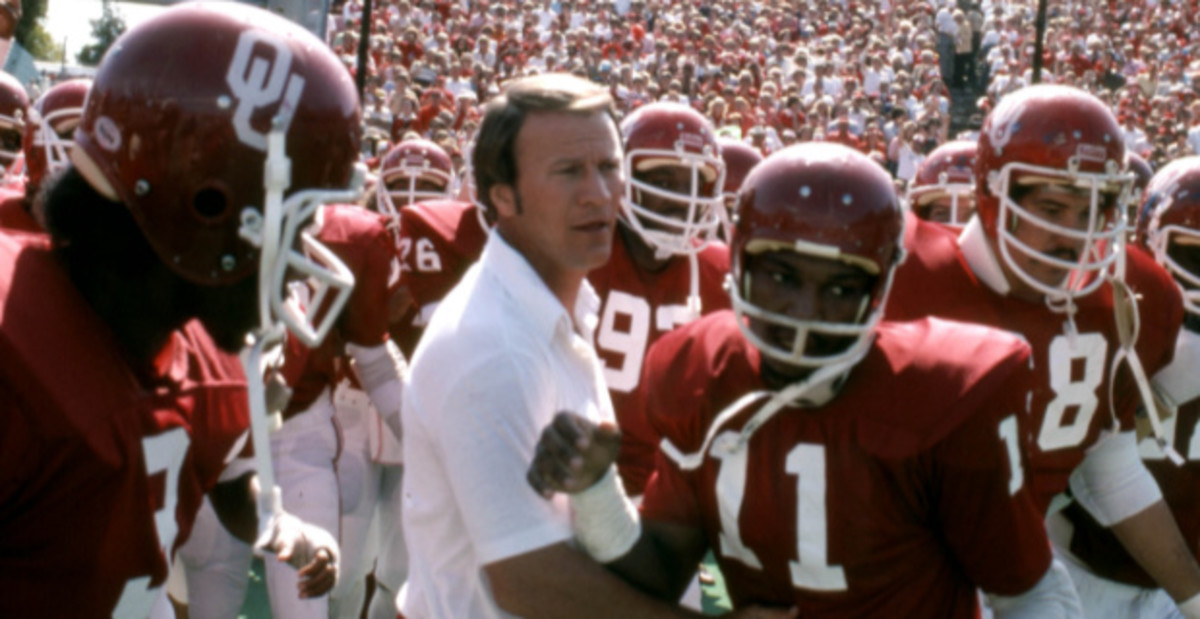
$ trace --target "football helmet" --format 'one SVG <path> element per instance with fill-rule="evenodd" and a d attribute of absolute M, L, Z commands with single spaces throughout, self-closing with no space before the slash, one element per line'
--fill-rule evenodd
<path fill-rule="evenodd" d="M 728 138 L 718 138 L 718 142 L 721 158 L 725 164 L 726 174 L 722 190 L 727 206 L 735 206 L 737 194 L 752 168 L 764 159 L 758 150 L 743 142 Z"/>
<path fill-rule="evenodd" d="M 836 143 L 810 142 L 791 146 L 769 156 L 749 173 L 739 195 L 738 215 L 731 244 L 731 299 L 743 333 L 763 354 L 798 367 L 821 367 L 852 360 L 869 349 L 876 324 L 881 318 L 894 273 L 903 256 L 904 214 L 889 174 L 862 153 Z M 843 262 L 860 268 L 878 278 L 855 324 L 802 320 L 766 310 L 748 299 L 749 282 L 746 267 L 748 255 L 782 249 Z M 804 354 L 809 334 L 857 337 L 856 342 L 842 352 L 818 357 Z M 746 317 L 795 331 L 795 338 L 790 349 L 773 344 L 757 336 L 747 324 Z"/>
<path fill-rule="evenodd" d="M 58 83 L 41 95 L 30 108 L 23 139 L 23 147 L 29 194 L 35 193 L 45 177 L 65 168 L 68 164 L 68 153 L 74 144 L 72 136 L 81 116 L 84 103 L 93 81 L 84 77 Z"/>
<path fill-rule="evenodd" d="M 756 165 L 763 160 L 762 154 L 756 149 L 743 142 L 729 138 L 722 137 L 717 139 L 721 156 L 726 168 L 726 174 L 722 190 L 724 208 L 721 212 L 722 224 L 725 228 L 725 238 L 729 239 L 732 234 L 732 223 L 736 214 L 737 194 L 750 170 Z"/>
<path fill-rule="evenodd" d="M 1143 197 L 1148 184 L 1154 176 L 1153 168 L 1143 157 L 1131 150 L 1126 151 L 1126 169 L 1134 175 L 1133 187 L 1128 207 L 1125 213 L 1127 217 L 1126 225 L 1127 229 L 1133 230 L 1138 222 L 1138 210 L 1143 203 Z"/>
<path fill-rule="evenodd" d="M 929 219 L 934 201 L 949 197 L 950 203 L 949 220 L 941 223 L 960 228 L 973 212 L 976 191 L 975 180 L 975 170 L 977 145 L 975 141 L 960 140 L 945 143 L 935 149 L 921 162 L 908 189 L 908 202 L 913 211 L 923 219 Z"/>
<path fill-rule="evenodd" d="M 123 34 L 99 67 L 76 134 L 70 160 L 95 189 L 110 199 L 124 203 L 163 262 L 183 278 L 202 285 L 229 285 L 259 272 L 259 308 L 264 329 L 273 330 L 282 323 L 310 347 L 318 344 L 339 314 L 354 281 L 347 268 L 313 236 L 311 226 L 325 202 L 354 202 L 363 176 L 357 165 L 361 137 L 359 100 L 351 77 L 328 47 L 303 28 L 265 10 L 238 3 L 195 3 L 178 4 Z M 313 287 L 313 304 L 303 309 L 286 288 L 291 275 L 305 276 Z"/>
<path fill-rule="evenodd" d="M 641 107 L 624 119 L 621 125 L 624 147 L 623 169 L 627 180 L 626 199 L 622 201 L 621 219 L 661 256 L 696 254 L 713 240 L 720 226 L 725 168 L 711 125 L 705 117 L 689 107 L 672 103 L 653 103 Z M 681 191 L 663 188 L 642 180 L 644 173 L 662 166 L 676 166 L 690 172 L 689 186 Z M 650 201 L 665 203 L 676 215 L 662 212 L 648 205 Z"/>
<path fill-rule="evenodd" d="M 1178 253 L 1185 251 L 1200 252 L 1200 156 L 1190 156 L 1171 162 L 1155 175 L 1147 186 L 1145 204 L 1142 213 L 1145 220 L 1144 232 L 1137 238 L 1171 274 L 1179 285 L 1183 295 L 1185 311 L 1200 318 L 1200 265 L 1184 263 Z"/>
<path fill-rule="evenodd" d="M 378 195 L 381 213 L 398 220 L 400 208 L 420 201 L 452 199 L 459 181 L 451 158 L 442 147 L 435 143 L 424 139 L 412 139 L 401 142 L 388 151 L 381 162 L 379 178 L 381 185 Z M 434 185 L 439 189 L 429 189 Z"/>
<path fill-rule="evenodd" d="M 1123 135 L 1111 111 L 1099 100 L 1081 90 L 1063 86 L 1039 85 L 1021 89 L 1002 99 L 984 121 L 977 148 L 977 212 L 986 233 L 997 245 L 1000 257 L 1014 275 L 1053 304 L 1070 303 L 1073 298 L 1095 291 L 1118 260 L 1124 235 L 1122 210 L 1131 196 L 1133 175 L 1124 172 L 1125 150 Z M 1085 229 L 1074 229 L 1055 224 L 1021 206 L 1012 196 L 1014 188 L 1040 184 L 1060 185 L 1088 193 L 1090 200 L 1088 223 Z M 1077 260 L 1067 260 L 1039 251 L 1022 242 L 1014 233 L 1019 224 L 1038 228 L 1081 244 Z M 1038 263 L 1068 272 L 1060 284 L 1048 284 L 1037 279 L 1014 259 L 1018 255 Z"/>
<path fill-rule="evenodd" d="M 23 85 L 11 74 L 4 72 L 0 72 L 0 165 L 9 166 L 22 151 L 22 141 L 30 103 L 28 95 Z"/>

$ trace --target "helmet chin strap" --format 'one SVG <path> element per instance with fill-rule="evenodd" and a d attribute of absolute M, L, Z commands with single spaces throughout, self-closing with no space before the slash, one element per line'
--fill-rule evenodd
<path fill-rule="evenodd" d="M 1172 437 L 1166 436 L 1161 421 L 1177 414 L 1176 406 L 1154 389 L 1137 354 L 1135 347 L 1140 328 L 1140 317 L 1134 294 L 1124 281 L 1111 277 L 1109 281 L 1113 291 L 1114 318 L 1116 323 L 1119 342 L 1110 371 L 1108 386 L 1110 411 L 1116 424 L 1114 396 L 1114 385 L 1117 371 L 1123 361 L 1128 366 L 1136 385 L 1146 419 L 1150 427 L 1150 435 L 1168 459 L 1177 466 L 1182 466 L 1186 460 L 1173 448 Z"/>
<path fill-rule="evenodd" d="M 661 450 L 684 471 L 696 470 L 702 463 L 710 450 L 716 455 L 722 456 L 732 454 L 746 447 L 754 433 L 784 408 L 791 406 L 806 407 L 820 406 L 829 401 L 837 392 L 848 373 L 870 351 L 870 346 L 864 346 L 859 353 L 843 361 L 820 367 L 806 378 L 791 384 L 778 391 L 762 390 L 751 392 L 736 400 L 719 413 L 710 426 L 700 447 L 696 452 L 684 453 L 666 437 L 660 443 Z M 714 440 L 721 428 L 745 409 L 766 398 L 770 398 L 741 429 L 735 438 L 714 444 Z"/>

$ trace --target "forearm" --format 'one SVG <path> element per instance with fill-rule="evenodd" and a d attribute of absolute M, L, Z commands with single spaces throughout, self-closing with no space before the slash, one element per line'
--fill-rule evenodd
<path fill-rule="evenodd" d="M 609 570 L 634 587 L 648 595 L 664 601 L 678 602 L 695 574 L 703 554 L 703 539 L 695 531 L 678 526 L 645 520 L 641 537 L 627 554 L 605 565 Z"/>
<path fill-rule="evenodd" d="M 257 480 L 254 472 L 248 472 L 233 480 L 216 484 L 208 494 L 214 509 L 222 525 L 239 540 L 251 545 L 255 543 L 257 534 L 257 513 L 256 509 L 257 487 Z"/>
<path fill-rule="evenodd" d="M 365 347 L 347 343 L 347 350 L 355 361 L 356 372 L 361 383 L 381 417 L 397 437 L 401 437 L 400 411 L 402 391 L 401 378 L 405 371 L 406 364 L 400 351 L 390 341 L 373 347 Z"/>
<path fill-rule="evenodd" d="M 642 521 L 639 511 L 626 496 L 615 468 L 610 466 L 608 472 L 594 486 L 570 496 L 575 537 L 581 550 L 592 559 L 608 566 L 611 571 L 641 591 L 661 600 L 678 601 L 703 552 L 704 542 L 702 534 L 696 529 L 652 521 Z"/>
<path fill-rule="evenodd" d="M 680 608 L 674 603 L 653 598 L 638 591 L 586 555 L 563 542 L 485 566 L 495 600 L 507 613 L 532 619 L 542 617 L 562 617 L 607 619 L 614 616 L 636 618 L 667 618 L 698 617 L 702 615 Z"/>
<path fill-rule="evenodd" d="M 1164 502 L 1158 501 L 1132 516 L 1112 525 L 1111 529 L 1129 553 L 1164 590 L 1175 600 L 1181 602 L 1200 594 L 1200 568 L 1182 536 L 1170 511 Z"/>

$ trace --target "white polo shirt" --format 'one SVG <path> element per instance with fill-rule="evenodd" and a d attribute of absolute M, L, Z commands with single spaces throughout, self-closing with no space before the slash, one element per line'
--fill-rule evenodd
<path fill-rule="evenodd" d="M 481 258 L 437 308 L 413 357 L 402 409 L 405 454 L 403 527 L 410 554 L 409 579 L 400 595 L 400 608 L 407 619 L 508 617 L 495 603 L 482 566 L 572 538 L 566 500 L 561 495 L 551 502 L 540 497 L 525 480 L 539 436 L 558 411 L 571 411 L 597 421 L 614 421 L 612 406 L 592 343 L 600 300 L 585 280 L 574 311 L 578 332 L 566 310 L 525 259 L 496 233 L 491 233 Z"/>

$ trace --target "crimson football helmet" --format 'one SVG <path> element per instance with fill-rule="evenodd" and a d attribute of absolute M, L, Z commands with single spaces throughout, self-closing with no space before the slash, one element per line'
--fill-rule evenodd
<path fill-rule="evenodd" d="M 1000 257 L 1016 277 L 1054 303 L 1063 303 L 1096 290 L 1119 259 L 1124 233 L 1122 210 L 1131 196 L 1133 175 L 1123 171 L 1126 152 L 1122 133 L 1111 111 L 1101 101 L 1079 89 L 1050 85 L 1036 85 L 1019 90 L 1001 100 L 983 123 L 977 148 L 977 211 L 984 230 L 999 248 Z M 1011 198 L 1014 188 L 1039 184 L 1061 185 L 1086 192 L 1091 196 L 1088 223 L 1085 229 L 1065 228 L 1031 212 Z M 1018 224 L 1032 226 L 1082 244 L 1077 260 L 1067 260 L 1030 248 L 1013 233 Z M 1021 267 L 1015 255 L 1066 271 L 1068 275 L 1057 285 L 1045 284 Z"/>
<path fill-rule="evenodd" d="M 908 189 L 908 202 L 915 213 L 923 219 L 929 219 L 933 201 L 945 198 L 950 200 L 949 221 L 942 222 L 954 227 L 961 227 L 973 212 L 976 189 L 975 180 L 975 170 L 977 145 L 975 141 L 960 140 L 945 143 L 935 149 L 921 162 Z"/>
<path fill-rule="evenodd" d="M 58 83 L 41 95 L 30 108 L 23 139 L 23 148 L 29 193 L 34 193 L 45 177 L 65 168 L 68 164 L 69 151 L 74 144 L 72 136 L 81 116 L 84 103 L 92 84 L 92 79 L 80 78 Z"/>
<path fill-rule="evenodd" d="M 763 161 L 763 156 L 758 150 L 743 142 L 728 138 L 718 138 L 719 147 L 721 158 L 725 164 L 726 174 L 722 191 L 727 204 L 731 207 L 735 205 L 737 194 L 749 173 L 759 162 Z"/>
<path fill-rule="evenodd" d="M 725 169 L 711 124 L 704 116 L 687 106 L 660 102 L 643 106 L 628 116 L 621 124 L 625 152 L 622 166 L 627 180 L 626 198 L 622 203 L 622 220 L 660 255 L 696 254 L 715 238 L 721 222 Z M 683 191 L 668 190 L 640 179 L 644 173 L 662 166 L 676 166 L 690 171 L 689 187 Z M 671 204 L 681 215 L 663 214 L 646 205 L 647 198 Z"/>
<path fill-rule="evenodd" d="M 400 208 L 420 201 L 452 199 L 459 181 L 451 158 L 442 147 L 435 143 L 424 139 L 411 139 L 399 143 L 386 153 L 380 165 L 380 181 L 383 186 L 378 194 L 381 212 L 398 220 Z"/>
<path fill-rule="evenodd" d="M 9 166 L 22 151 L 22 140 L 30 102 L 24 86 L 13 76 L 5 72 L 0 72 L 0 165 Z"/>
<path fill-rule="evenodd" d="M 799 367 L 819 367 L 854 360 L 870 347 L 875 326 L 879 323 L 895 270 L 903 256 L 904 214 L 889 174 L 866 156 L 848 147 L 829 142 L 806 142 L 777 151 L 755 167 L 743 184 L 739 197 L 738 216 L 731 244 L 731 301 L 745 337 L 765 355 Z M 749 288 L 746 266 L 748 255 L 778 250 L 787 250 L 853 265 L 878 278 L 855 324 L 800 320 L 763 309 L 745 297 Z M 805 354 L 808 334 L 857 337 L 856 343 L 840 353 L 818 357 Z M 777 346 L 760 338 L 748 327 L 746 316 L 796 332 L 791 348 Z"/>
<path fill-rule="evenodd" d="M 726 168 L 726 174 L 722 190 L 724 206 L 721 212 L 721 218 L 725 231 L 725 238 L 729 239 L 732 234 L 732 224 L 737 203 L 737 194 L 750 171 L 756 165 L 763 160 L 762 154 L 756 149 L 743 142 L 729 138 L 722 137 L 717 139 L 721 156 Z"/>
<path fill-rule="evenodd" d="M 1144 232 L 1137 238 L 1171 274 L 1179 285 L 1183 295 L 1185 311 L 1200 318 L 1200 269 L 1195 264 L 1187 265 L 1174 254 L 1185 247 L 1194 252 L 1200 251 L 1200 156 L 1189 156 L 1172 162 L 1157 173 L 1147 186 L 1142 214 L 1145 221 Z"/>
<path fill-rule="evenodd" d="M 125 204 L 162 262 L 183 278 L 202 285 L 229 285 L 259 272 L 259 308 L 264 330 L 276 331 L 282 323 L 310 347 L 318 344 L 339 314 L 354 281 L 347 268 L 315 238 L 311 227 L 325 202 L 354 202 L 363 173 L 357 166 L 361 136 L 359 99 L 349 74 L 325 44 L 304 29 L 270 12 L 243 4 L 198 2 L 176 5 L 123 34 L 102 62 L 85 105 L 70 157 L 76 168 L 102 195 Z M 303 309 L 287 289 L 289 273 L 308 278 L 315 303 Z"/>
<path fill-rule="evenodd" d="M 1153 167 L 1143 157 L 1131 150 L 1126 151 L 1126 169 L 1134 175 L 1133 187 L 1130 200 L 1126 212 L 1127 218 L 1126 225 L 1127 229 L 1131 229 L 1136 234 L 1142 231 L 1134 227 L 1139 223 L 1138 210 L 1143 203 L 1143 197 L 1147 187 L 1154 175 Z"/>

